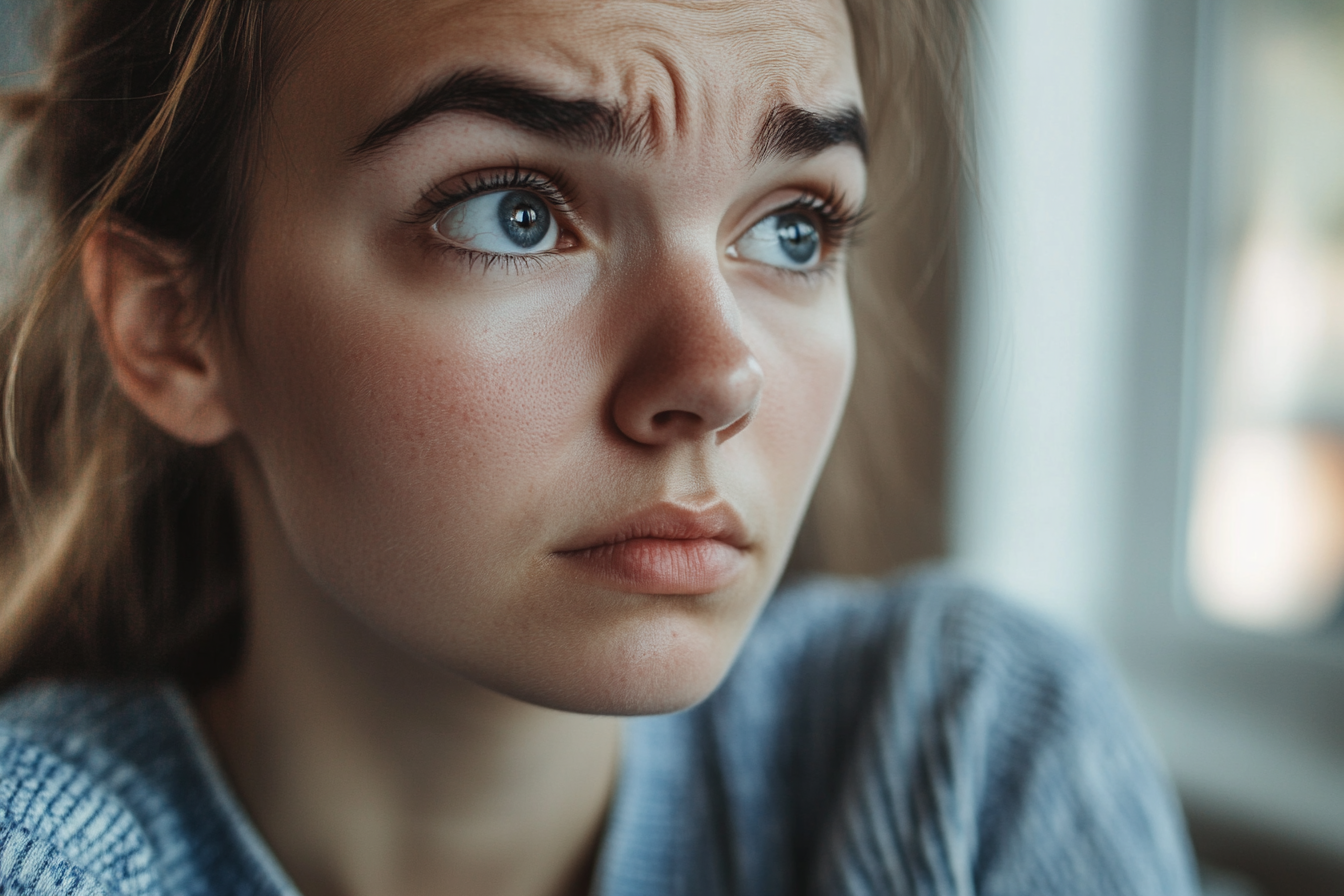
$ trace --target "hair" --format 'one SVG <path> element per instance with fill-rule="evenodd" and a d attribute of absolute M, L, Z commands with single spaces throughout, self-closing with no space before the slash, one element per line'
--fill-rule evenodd
<path fill-rule="evenodd" d="M 0 355 L 5 362 L 0 411 L 4 474 L 0 487 L 0 686 L 35 676 L 172 676 L 194 687 L 225 677 L 237 662 L 245 630 L 239 524 L 231 484 L 216 450 L 182 445 L 152 426 L 118 391 L 79 280 L 79 255 L 93 228 L 113 217 L 183 247 L 206 286 L 200 321 L 230 315 L 245 226 L 245 205 L 267 101 L 288 56 L 284 4 L 255 0 L 56 0 L 42 87 L 4 96 L 4 109 L 16 124 L 10 201 L 27 203 L 31 226 L 23 269 L 0 315 Z M 893 455 L 904 443 L 938 479 L 941 421 L 928 397 L 942 363 L 961 143 L 961 96 L 968 0 L 848 0 L 872 134 L 871 194 L 885 199 L 870 220 L 872 236 L 855 250 L 850 283 L 859 338 L 859 371 L 851 401 L 792 561 L 794 570 L 876 571 L 902 558 L 901 520 L 920 494 Z M 932 507 L 942 486 L 935 483 L 922 499 Z"/>

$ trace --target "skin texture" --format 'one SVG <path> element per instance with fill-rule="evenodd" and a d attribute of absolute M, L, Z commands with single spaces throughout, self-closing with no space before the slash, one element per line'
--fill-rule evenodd
<path fill-rule="evenodd" d="M 524 699 L 582 712 L 665 712 L 698 700 L 716 683 L 780 570 L 842 405 L 851 366 L 850 329 L 841 277 L 806 285 L 723 257 L 727 245 L 789 186 L 828 190 L 842 170 L 850 195 L 862 189 L 860 162 L 851 148 L 812 162 L 814 170 L 744 170 L 744 159 L 770 101 L 782 96 L 814 103 L 842 90 L 858 101 L 852 68 L 846 85 L 829 49 L 794 22 L 835 29 L 835 9 L 771 9 L 778 33 L 758 28 L 763 4 L 535 4 L 397 3 L 326 16 L 273 107 L 274 130 L 254 203 L 252 249 L 243 283 L 242 349 L 228 376 L 228 402 L 295 561 L 316 587 L 415 653 L 451 660 L 469 678 Z M 653 121 L 657 152 L 613 157 L 574 152 L 482 116 L 451 116 L 428 124 L 369 164 L 353 165 L 342 154 L 381 113 L 445 70 L 491 64 L 503 54 L 520 74 L 568 94 L 611 98 Z M 743 515 L 752 544 L 746 570 L 725 590 L 684 601 L 610 593 L 558 570 L 551 553 L 584 532 L 661 501 L 704 507 L 722 499 Z M 525 272 L 466 266 L 431 250 L 424 228 L 401 223 L 425 188 L 470 171 L 509 165 L 566 173 L 583 216 L 583 246 Z M 760 392 L 752 423 L 725 441 L 714 433 L 742 416 Z M 640 428 L 664 410 L 685 416 L 655 437 Z M 810 38 L 821 59 L 801 58 L 797 47 Z M 383 77 L 369 77 L 394 57 L 399 63 Z M 750 94 L 725 88 L 756 81 Z"/>
<path fill-rule="evenodd" d="M 269 110 L 253 193 L 236 331 L 221 326 L 196 342 L 169 326 L 190 303 L 191 278 L 173 279 L 174 255 L 111 229 L 94 238 L 85 252 L 86 283 L 122 388 L 162 428 L 190 442 L 221 445 L 237 483 L 246 534 L 251 633 L 240 674 L 201 705 L 231 778 L 278 856 L 306 893 L 561 893 L 584 886 L 618 762 L 619 715 L 673 711 L 702 700 L 721 679 L 781 571 L 844 406 L 854 358 L 841 248 L 828 246 L 820 270 L 800 275 L 736 254 L 743 235 L 762 218 L 805 195 L 862 204 L 864 161 L 855 146 L 836 146 L 809 157 L 752 161 L 757 130 L 777 102 L 819 109 L 862 104 L 847 22 L 840 2 L 603 1 L 392 2 L 309 5 L 299 11 L 302 38 Z M 455 113 L 429 119 L 365 159 L 348 154 L 366 132 L 436 78 L 481 66 L 507 72 L 560 98 L 598 98 L 643 126 L 634 150 L 583 148 L 479 114 Z M 479 173 L 518 169 L 561 181 L 566 196 L 557 251 L 529 262 L 469 257 L 446 242 L 423 213 L 426 191 L 456 189 Z M 737 527 L 714 575 L 675 574 L 646 594 L 566 552 L 603 541 L 629 517 L 671 507 L 720 515 Z"/>

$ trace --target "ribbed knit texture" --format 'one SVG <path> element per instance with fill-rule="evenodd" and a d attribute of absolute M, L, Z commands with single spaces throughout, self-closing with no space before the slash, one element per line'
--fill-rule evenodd
<path fill-rule="evenodd" d="M 686 712 L 628 722 L 621 778 L 599 861 L 596 889 L 603 896 L 757 896 L 890 894 L 896 896 L 1185 896 L 1196 892 L 1184 831 L 1173 799 L 1107 670 L 1087 651 L 1030 615 L 932 572 L 894 584 L 811 579 L 773 598 L 726 681 L 708 701 Z M 0 703 L 0 893 L 93 895 L 292 894 L 296 892 L 227 788 L 184 697 L 170 683 L 102 684 L 48 683 L 25 687 Z"/>

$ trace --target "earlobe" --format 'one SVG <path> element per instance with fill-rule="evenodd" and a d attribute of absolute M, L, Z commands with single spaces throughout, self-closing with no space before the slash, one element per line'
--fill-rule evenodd
<path fill-rule="evenodd" d="M 82 249 L 82 281 L 118 386 L 130 401 L 167 434 L 193 445 L 210 445 L 223 440 L 234 430 L 234 422 L 223 397 L 219 345 L 199 323 L 198 280 L 181 250 L 173 244 L 147 236 L 126 225 L 111 220 L 94 226 Z"/>

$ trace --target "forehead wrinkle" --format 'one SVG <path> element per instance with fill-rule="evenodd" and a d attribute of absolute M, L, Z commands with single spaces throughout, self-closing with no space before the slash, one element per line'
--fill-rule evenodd
<path fill-rule="evenodd" d="M 588 85 L 591 95 L 605 97 L 623 110 L 613 147 L 641 155 L 667 148 L 676 138 L 689 136 L 698 123 L 716 131 L 722 125 L 751 127 L 753 139 L 771 110 L 785 103 L 814 108 L 823 97 L 813 96 L 816 87 L 830 81 L 850 47 L 848 14 L 840 0 L 774 0 L 765 16 L 758 0 L 643 0 L 639 3 L 609 3 L 592 10 L 585 31 L 588 41 L 545 40 L 546 52 Z M 716 82 L 703 71 L 705 55 L 738 60 L 734 67 L 744 76 L 735 83 Z M 821 103 L 829 107 L 862 106 L 861 95 Z M 592 53 L 593 47 L 627 47 L 627 53 Z M 837 53 L 834 41 L 838 35 L 847 45 Z"/>
<path fill-rule="evenodd" d="M 678 135 L 684 134 L 690 129 L 691 109 L 691 96 L 684 71 L 688 66 L 685 60 L 677 60 L 663 48 L 651 42 L 636 48 L 639 58 L 650 63 L 627 71 L 623 79 L 622 91 L 631 112 L 626 118 L 632 128 L 637 128 L 637 145 L 646 151 L 655 151 L 669 144 Z"/>
<path fill-rule="evenodd" d="M 818 112 L 789 99 L 806 93 L 799 85 L 814 83 L 806 65 L 791 66 L 791 71 L 767 79 L 760 90 L 729 89 L 726 96 L 715 96 L 721 85 L 699 77 L 693 62 L 679 58 L 654 44 L 636 49 L 654 64 L 624 72 L 619 134 L 613 145 L 630 152 L 645 153 L 665 148 L 676 138 L 690 136 L 698 122 L 712 132 L 725 125 L 732 131 L 734 122 L 754 128 L 752 153 L 758 160 L 771 155 L 795 156 L 808 155 L 823 147 L 812 144 L 851 142 L 866 154 L 866 141 L 858 99 Z"/>
<path fill-rule="evenodd" d="M 561 4 L 522 2 L 463 3 L 452 0 L 396 0 L 371 4 L 339 0 L 332 3 L 303 3 L 322 32 L 337 27 L 355 47 L 372 39 L 384 54 L 396 51 L 398 39 L 410 39 L 417 46 L 454 44 L 450 33 L 437 26 L 460 17 L 466 68 L 507 62 L 507 57 L 474 55 L 468 35 L 479 33 L 495 39 L 506 33 L 517 34 L 523 67 L 506 66 L 526 82 L 546 85 L 552 96 L 588 96 L 616 109 L 603 148 L 637 154 L 654 152 L 691 135 L 702 140 L 726 128 L 750 143 L 770 109 L 783 102 L 815 109 L 822 99 L 815 90 L 834 78 L 852 46 L 839 47 L 837 39 L 850 43 L 848 16 L 840 0 L 778 0 L 764 5 L 758 0 L 612 0 Z M 708 71 L 711 59 L 727 62 L 730 75 Z M 338 8 L 350 15 L 313 15 Z M 402 25 L 389 30 L 385 25 L 400 18 Z M 389 6 L 403 15 L 388 17 Z"/>

